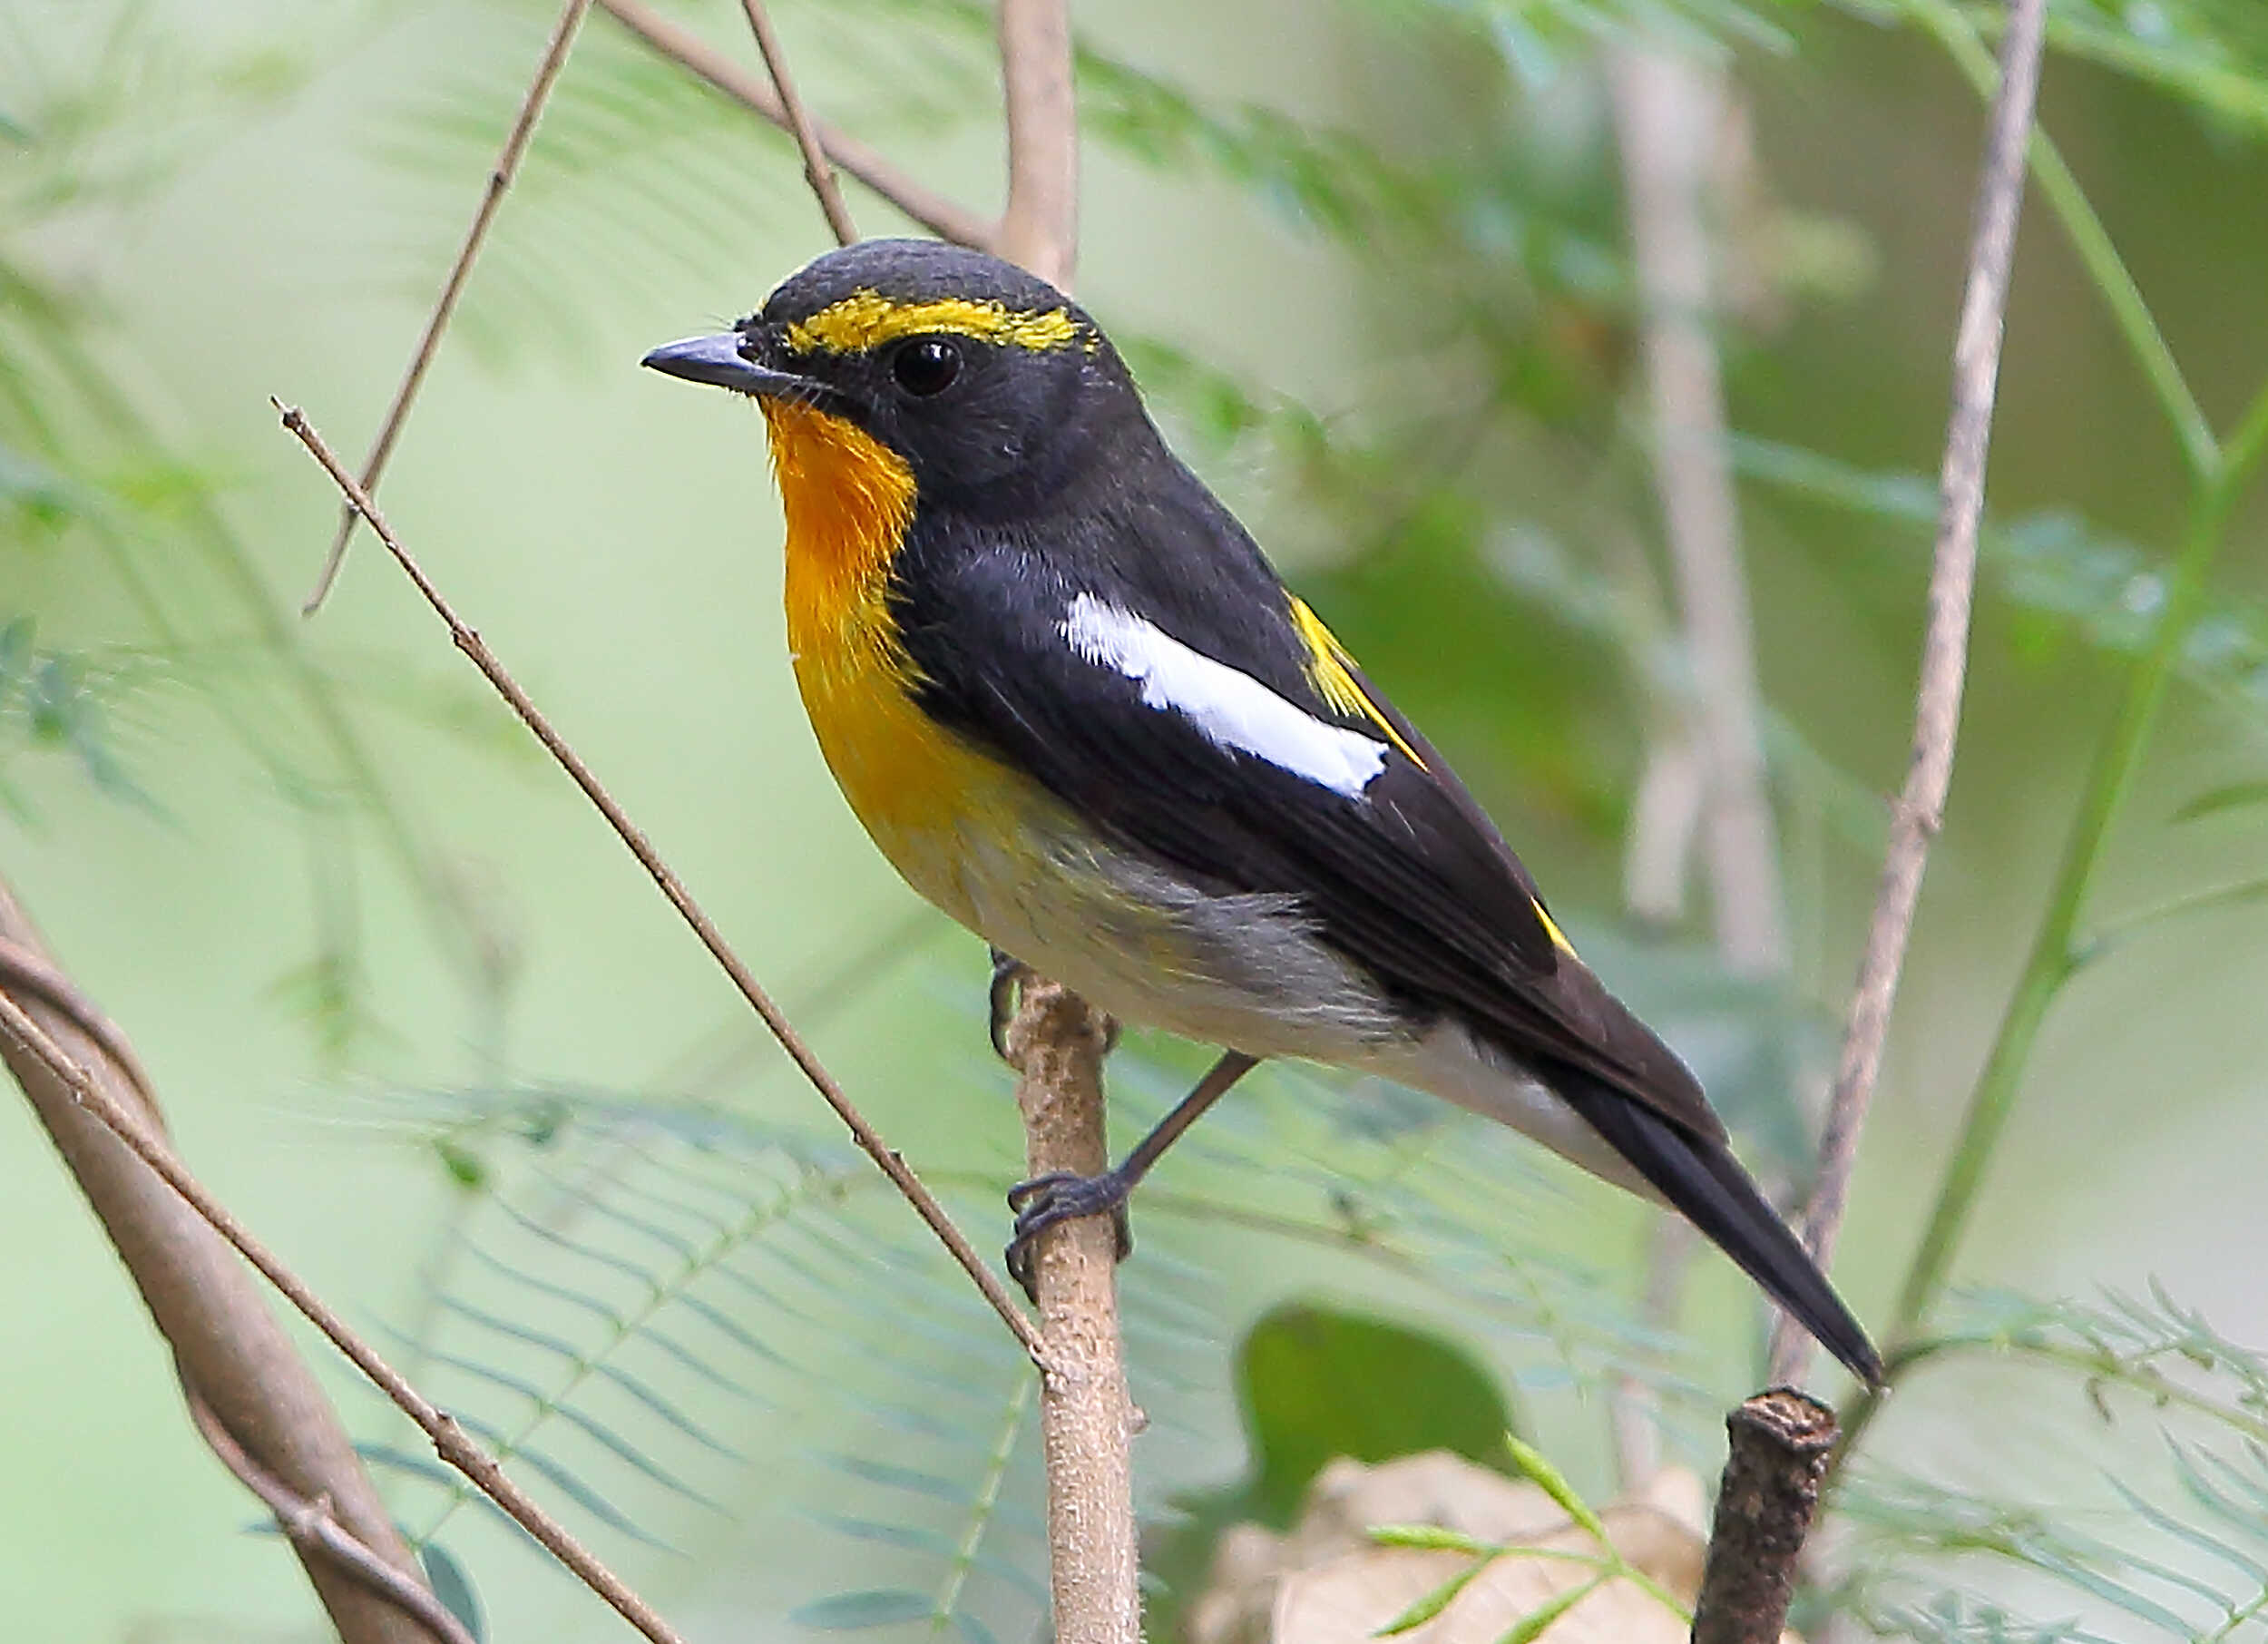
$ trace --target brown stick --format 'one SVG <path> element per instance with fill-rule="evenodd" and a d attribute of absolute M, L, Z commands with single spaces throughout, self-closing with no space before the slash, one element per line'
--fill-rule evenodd
<path fill-rule="evenodd" d="M 301 1498 L 270 1473 L 240 1443 L 204 1399 L 190 1385 L 185 1371 L 181 1374 L 191 1420 L 222 1464 L 269 1509 L 280 1531 L 299 1553 L 327 1559 L 405 1612 L 442 1644 L 474 1644 L 470 1633 L 430 1590 L 388 1563 L 337 1522 L 327 1496 Z"/>
<path fill-rule="evenodd" d="M 742 0 L 744 10 L 790 131 L 803 156 L 806 176 L 839 246 L 848 246 L 859 237 L 814 123 L 797 93 L 787 70 L 784 52 L 761 0 Z"/>
<path fill-rule="evenodd" d="M 1077 239 L 1078 152 L 1070 30 L 1065 0 L 1000 0 L 999 24 L 1008 140 L 1009 186 L 996 251 L 1068 292 L 1075 272 Z"/>
<path fill-rule="evenodd" d="M 514 179 L 543 109 L 562 68 L 591 0 L 567 0 L 489 179 L 484 193 L 362 470 L 360 482 L 366 491 L 375 491 L 503 197 Z M 301 608 L 303 615 L 312 616 L 322 605 L 340 573 L 358 515 L 346 508 L 317 583 Z"/>
<path fill-rule="evenodd" d="M 166 1155 L 161 1116 L 123 1037 L 40 950 L 37 931 L 4 886 L 0 886 L 0 1057 L 21 1087 L 112 1243 L 159 1330 L 169 1341 L 193 1405 L 202 1400 L 267 1471 L 303 1498 L 327 1497 L 338 1525 L 405 1583 L 418 1585 L 417 1566 L 397 1534 L 327 1398 L 252 1281 L 210 1228 L 111 1140 L 111 1128 L 125 1126 L 142 1147 Z M 426 1644 L 427 1631 L 396 1603 L 332 1561 L 299 1551 L 310 1581 L 344 1644 Z M 66 1067 L 94 1094 L 84 1101 Z"/>
<path fill-rule="evenodd" d="M 1833 1411 L 1798 1391 L 1780 1387 L 1751 1397 L 1727 1417 L 1730 1450 L 1719 1492 L 1703 1579 L 1694 1612 L 1691 1644 L 1779 1644 L 1794 1590 L 1797 1563 L 1810 1526 L 1837 1431 Z"/>
<path fill-rule="evenodd" d="M 122 1103 L 51 1038 L 42 1026 L 5 993 L 0 993 L 0 1042 L 9 1042 L 67 1091 L 67 1099 L 116 1138 L 264 1277 L 430 1438 L 440 1457 L 468 1478 L 654 1644 L 683 1644 L 679 1634 L 503 1473 L 501 1464 L 470 1438 L 454 1419 L 430 1403 L 239 1222 Z M 259 1411 L 222 1411 L 230 1432 L 249 1433 Z M 311 1579 L 342 1580 L 368 1601 L 383 1602 L 331 1568 L 310 1569 Z M 195 1386 L 217 1397 L 225 1390 L 199 1373 Z M 399 1611 L 386 1604 L 385 1614 L 414 1629 L 408 1637 L 423 1636 Z M 390 1540 L 395 1533 L 380 1510 L 377 1533 Z M 357 1536 L 374 1541 L 370 1527 L 356 1524 Z"/>
<path fill-rule="evenodd" d="M 1908 778 L 1892 815 L 1890 837 L 1821 1146 L 1819 1169 L 1804 1219 L 1803 1235 L 1823 1267 L 1830 1263 L 1844 1212 L 1858 1144 L 1882 1062 L 1889 1022 L 1928 856 L 1950 788 L 1965 677 L 1979 529 L 2009 279 L 2038 85 L 2046 0 L 2012 0 L 2001 55 L 2001 84 L 1992 109 L 1980 181 L 1964 303 L 1954 347 L 1952 396 L 1941 478 L 1941 498 Z M 1774 1340 L 1771 1372 L 1775 1382 L 1800 1380 L 1813 1348 L 1808 1335 L 1784 1316 Z"/>
<path fill-rule="evenodd" d="M 284 425 L 340 487 L 450 632 L 455 642 L 593 804 L 850 1133 L 923 1218 L 1044 1372 L 1049 1361 L 1036 1328 L 940 1205 L 849 1099 L 643 833 L 528 697 L 474 630 L 465 624 L 300 411 L 274 401 Z"/>
<path fill-rule="evenodd" d="M 1130 1472 L 1130 1441 L 1136 1422 L 1124 1372 L 1115 1290 L 1116 1236 L 1109 1217 L 1086 1217 L 1065 1221 L 1038 1236 L 1033 1271 L 1043 1340 L 1055 1373 L 1043 1382 L 1041 1411 L 1055 1637 L 1082 1644 L 1139 1644 L 1139 1610 Z M 1110 1032 L 1107 1019 L 1055 983 L 1028 980 L 1004 1045 L 1020 1076 L 1015 1096 L 1025 1123 L 1030 1171 L 1095 1175 L 1109 1167 L 1100 1071 Z"/>
<path fill-rule="evenodd" d="M 822 151 L 830 161 L 938 238 L 975 249 L 992 250 L 998 238 L 998 225 L 908 177 L 869 145 L 814 121 L 812 130 Z M 599 6 L 654 52 L 677 64 L 782 131 L 791 130 L 788 113 L 771 85 L 720 53 L 695 34 L 636 0 L 598 0 Z"/>

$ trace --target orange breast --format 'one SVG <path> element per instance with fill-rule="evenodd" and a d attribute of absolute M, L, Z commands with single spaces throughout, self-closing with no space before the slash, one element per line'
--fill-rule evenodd
<path fill-rule="evenodd" d="M 919 892 L 966 924 L 971 916 L 958 871 L 963 830 L 1012 828 L 1021 779 L 927 719 L 908 694 L 917 677 L 899 639 L 887 602 L 888 568 L 912 516 L 916 487 L 905 462 L 853 424 L 809 406 L 763 400 L 787 528 L 786 612 L 794 670 L 820 748 L 846 799 L 881 850 Z"/>

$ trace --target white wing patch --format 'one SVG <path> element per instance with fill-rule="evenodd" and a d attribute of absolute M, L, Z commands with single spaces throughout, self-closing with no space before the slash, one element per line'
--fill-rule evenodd
<path fill-rule="evenodd" d="M 1141 683 L 1141 700 L 1149 708 L 1180 712 L 1217 747 L 1247 753 L 1350 798 L 1358 798 L 1385 766 L 1387 744 L 1315 718 L 1251 676 L 1191 649 L 1143 619 L 1084 592 L 1074 600 L 1060 631 L 1079 656 Z"/>

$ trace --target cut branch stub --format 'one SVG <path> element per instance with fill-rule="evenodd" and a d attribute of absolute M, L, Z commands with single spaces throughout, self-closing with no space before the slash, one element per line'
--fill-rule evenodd
<path fill-rule="evenodd" d="M 1748 1399 L 1726 1418 L 1731 1448 L 1724 1473 L 1691 1636 L 1694 1644 L 1777 1644 L 1794 1592 L 1798 1564 L 1839 1429 L 1832 1408 L 1794 1389 L 1776 1388 Z"/>

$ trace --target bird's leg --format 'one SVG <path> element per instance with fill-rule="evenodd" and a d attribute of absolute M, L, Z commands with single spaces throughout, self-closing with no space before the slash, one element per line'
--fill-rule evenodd
<path fill-rule="evenodd" d="M 992 1049 L 1002 1061 L 1010 1061 L 1005 1037 L 1018 1004 L 1020 986 L 1030 973 L 1023 964 L 994 944 L 989 947 L 992 967 L 989 992 L 989 1034 Z"/>
<path fill-rule="evenodd" d="M 1032 1249 L 1037 1235 L 1062 1221 L 1080 1216 L 1111 1213 L 1117 1231 L 1117 1255 L 1122 1260 L 1132 1249 L 1126 1207 L 1130 1193 L 1158 1160 L 1208 1109 L 1261 1060 L 1238 1051 L 1227 1051 L 1193 1088 L 1117 1166 L 1097 1176 L 1084 1177 L 1064 1171 L 1052 1172 L 1020 1183 L 1008 1193 L 1008 1204 L 1017 1214 L 1006 1256 L 1007 1269 L 1030 1296 L 1033 1294 Z"/>

